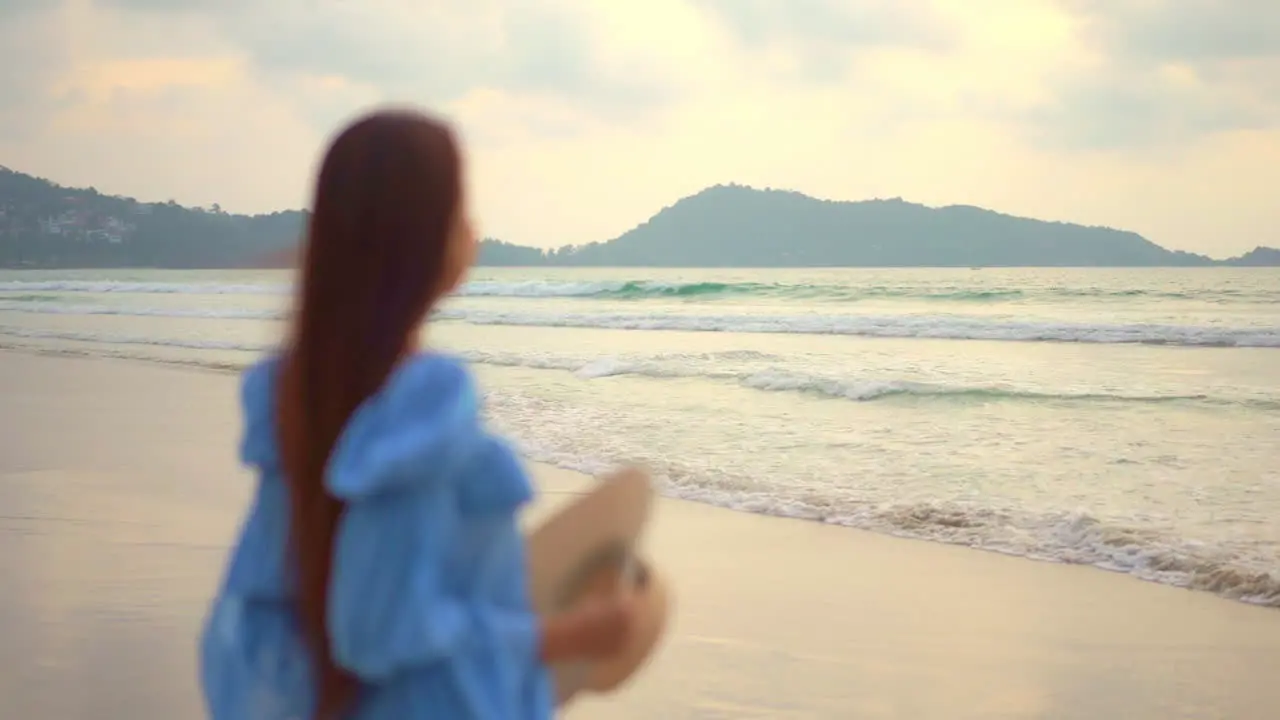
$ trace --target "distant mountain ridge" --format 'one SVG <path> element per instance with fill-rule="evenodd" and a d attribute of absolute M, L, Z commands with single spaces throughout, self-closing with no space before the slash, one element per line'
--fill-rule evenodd
<path fill-rule="evenodd" d="M 1243 255 L 1226 260 L 1222 264 L 1241 267 L 1273 267 L 1280 266 L 1280 249 L 1260 246 Z"/>
<path fill-rule="evenodd" d="M 1228 260 L 1166 249 L 1130 231 L 1016 217 L 972 206 L 929 207 L 899 199 L 856 201 L 824 201 L 792 191 L 753 188 L 732 184 L 713 186 L 670 205 L 636 227 L 612 240 L 545 250 L 489 239 L 481 241 L 479 264 L 491 266 L 820 267 L 1002 267 L 1280 266 L 1280 249 L 1262 247 Z M 185 268 L 270 267 L 290 264 L 308 214 L 293 210 L 254 216 L 228 214 L 217 207 L 188 209 L 173 202 L 151 203 L 101 194 L 95 189 L 74 189 L 0 167 L 0 267 L 152 267 Z"/>
<path fill-rule="evenodd" d="M 1189 266 L 1214 264 L 1207 256 L 1167 250 L 1131 232 L 1015 217 L 971 206 L 930 207 L 895 199 L 851 202 L 819 200 L 793 191 L 755 189 L 737 185 L 718 185 L 676 202 L 635 228 L 610 241 L 559 251 L 553 257 L 557 265 L 644 265 L 710 267 L 734 265 L 756 267 L 872 266 L 885 267 L 942 266 Z"/>

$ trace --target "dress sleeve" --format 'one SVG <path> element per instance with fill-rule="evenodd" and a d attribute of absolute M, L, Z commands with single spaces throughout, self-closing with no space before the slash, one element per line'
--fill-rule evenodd
<path fill-rule="evenodd" d="M 440 489 L 416 492 L 409 496 L 386 496 L 363 501 L 347 509 L 335 546 L 333 583 L 330 590 L 329 623 L 331 640 L 336 662 L 369 681 L 384 679 L 404 669 L 445 661 L 474 653 L 495 651 L 527 661 L 537 655 L 540 637 L 537 619 L 529 607 L 504 607 L 481 599 L 464 597 L 455 585 L 450 545 L 460 529 L 460 518 L 450 510 L 455 500 Z M 511 533 L 513 547 L 502 550 L 519 560 L 518 534 Z"/>
<path fill-rule="evenodd" d="M 327 481 L 330 492 L 348 503 L 335 537 L 328 623 L 335 661 L 366 680 L 375 681 L 410 668 L 482 655 L 527 665 L 535 659 L 540 641 L 538 620 L 525 596 L 485 591 L 494 577 L 524 579 L 524 546 L 515 518 L 519 506 L 530 498 L 531 488 L 512 451 L 480 426 L 475 389 L 459 364 L 429 357 L 410 366 L 393 379 L 385 392 L 357 411 L 331 457 Z"/>

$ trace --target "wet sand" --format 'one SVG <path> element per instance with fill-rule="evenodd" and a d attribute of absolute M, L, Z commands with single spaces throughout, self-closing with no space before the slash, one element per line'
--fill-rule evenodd
<path fill-rule="evenodd" d="M 571 718 L 1027 718 L 1169 720 L 1176 718 L 1280 718 L 1280 612 L 1082 567 L 1063 566 L 801 522 L 745 515 L 684 502 L 663 501 L 650 544 L 679 591 L 679 613 L 668 642 L 653 667 L 615 698 L 585 700 L 566 714 Z M 203 716 L 194 680 L 194 639 L 251 484 L 233 456 L 239 430 L 235 376 L 119 361 L 75 359 L 0 352 L 0 668 L 0 718 L 195 718 Z M 571 497 L 590 480 L 554 468 L 534 467 L 543 496 L 530 519 Z"/>

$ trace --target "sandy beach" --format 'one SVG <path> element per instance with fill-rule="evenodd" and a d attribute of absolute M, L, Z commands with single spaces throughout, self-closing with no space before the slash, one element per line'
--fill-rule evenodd
<path fill-rule="evenodd" d="M 571 718 L 993 718 L 1169 720 L 1176 718 L 1264 719 L 1280 716 L 1280 612 L 1083 567 L 1045 563 L 812 523 L 754 516 L 675 500 L 661 502 L 650 546 L 679 592 L 678 617 L 656 664 L 618 696 L 582 702 L 566 715 Z M 195 679 L 194 640 L 252 480 L 234 459 L 239 427 L 235 375 L 148 364 L 0 352 L 0 664 L 0 718 L 201 718 Z M 529 519 L 580 491 L 589 478 L 545 466 L 533 466 L 543 497 Z"/>

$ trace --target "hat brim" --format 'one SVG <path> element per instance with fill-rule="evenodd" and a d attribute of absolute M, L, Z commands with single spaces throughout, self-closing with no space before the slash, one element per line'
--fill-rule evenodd
<path fill-rule="evenodd" d="M 648 473 L 637 467 L 628 467 L 603 477 L 591 491 L 564 507 L 528 534 L 527 546 L 532 602 L 537 613 L 546 616 L 566 611 L 590 591 L 589 586 L 605 572 L 624 580 L 627 570 L 641 567 L 646 578 L 643 588 L 638 588 L 641 615 L 627 647 L 613 659 L 593 665 L 565 663 L 551 666 L 558 703 L 562 705 L 582 690 L 611 692 L 636 672 L 652 651 L 665 626 L 669 597 L 669 588 L 650 563 L 637 557 L 640 541 L 652 511 L 654 494 Z"/>

